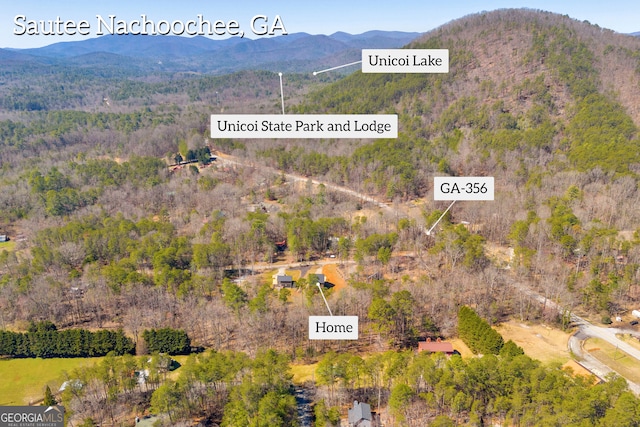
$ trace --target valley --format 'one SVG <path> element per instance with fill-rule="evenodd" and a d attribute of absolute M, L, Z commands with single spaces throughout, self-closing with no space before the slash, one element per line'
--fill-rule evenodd
<path fill-rule="evenodd" d="M 633 311 L 640 308 L 640 119 L 636 101 L 640 95 L 640 40 L 561 15 L 526 9 L 506 9 L 467 16 L 422 34 L 369 34 L 265 39 L 261 42 L 230 40 L 214 45 L 196 38 L 99 38 L 71 44 L 65 57 L 55 45 L 33 50 L 0 51 L 0 96 L 0 234 L 10 239 L 0 244 L 0 368 L 15 372 L 41 364 L 48 372 L 2 385 L 0 404 L 31 404 L 45 400 L 45 386 L 65 409 L 70 425 L 134 425 L 135 419 L 158 415 L 165 425 L 298 425 L 333 426 L 345 423 L 355 401 L 367 403 L 383 425 L 623 425 L 640 413 L 635 371 L 639 365 Z M 360 45 L 388 49 L 392 39 L 405 49 L 449 49 L 449 73 L 372 73 L 344 70 L 316 75 L 310 71 L 351 62 Z M 491 177 L 492 200 L 435 199 L 434 178 L 478 177 L 468 191 L 485 194 L 478 180 Z M 336 319 L 318 321 L 318 333 L 357 334 L 357 339 L 310 339 L 309 317 L 329 314 Z M 171 48 L 183 51 L 171 59 L 129 56 L 133 45 L 157 52 Z M 277 49 L 284 72 L 261 59 L 260 45 Z M 305 59 L 300 47 L 285 47 L 290 41 L 316 44 L 318 55 Z M 592 372 L 585 377 L 561 366 L 572 359 Z M 211 134 L 217 122 L 218 130 L 254 134 L 240 137 Z M 393 129 L 385 117 L 397 118 L 397 136 L 385 135 Z M 215 65 L 213 50 L 229 60 Z M 340 320 L 357 316 L 357 328 Z M 354 129 L 368 137 L 343 137 Z M 327 128 L 326 117 L 343 117 Z M 309 132 L 309 136 L 286 136 L 291 131 Z"/>

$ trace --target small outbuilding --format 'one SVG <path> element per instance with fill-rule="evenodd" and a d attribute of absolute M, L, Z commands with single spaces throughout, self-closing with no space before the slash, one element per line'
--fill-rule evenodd
<path fill-rule="evenodd" d="M 278 274 L 273 277 L 273 285 L 277 287 L 286 288 L 291 288 L 295 285 L 294 284 L 292 276 L 288 275 L 282 275 Z"/>
<path fill-rule="evenodd" d="M 426 341 L 422 341 L 418 343 L 418 351 L 420 352 L 425 351 L 429 352 L 436 353 L 440 352 L 449 355 L 456 354 L 452 344 L 450 342 L 442 341 L 439 337 L 436 341 L 432 341 L 429 337 Z"/>
<path fill-rule="evenodd" d="M 348 419 L 349 427 L 372 427 L 373 417 L 372 418 L 371 408 L 369 404 L 355 401 L 352 409 L 348 409 Z"/>

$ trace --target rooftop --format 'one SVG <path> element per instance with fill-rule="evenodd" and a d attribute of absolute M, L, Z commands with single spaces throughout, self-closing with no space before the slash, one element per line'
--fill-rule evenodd
<path fill-rule="evenodd" d="M 422 342 L 418 342 L 418 351 L 439 352 L 449 353 L 453 353 L 454 351 L 453 345 L 449 342 L 442 341 L 438 338 L 436 341 L 432 341 L 428 337 L 427 340 Z"/>

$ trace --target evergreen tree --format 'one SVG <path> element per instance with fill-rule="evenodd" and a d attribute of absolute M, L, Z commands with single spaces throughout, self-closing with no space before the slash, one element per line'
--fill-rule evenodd
<path fill-rule="evenodd" d="M 232 309 L 238 314 L 240 310 L 247 302 L 247 295 L 245 291 L 236 284 L 227 278 L 225 278 L 222 283 L 221 288 L 223 295 L 223 299 L 226 305 Z"/>
<path fill-rule="evenodd" d="M 58 403 L 53 394 L 49 386 L 47 385 L 45 389 L 45 392 L 43 401 L 42 406 L 54 406 L 58 404 Z"/>
<path fill-rule="evenodd" d="M 505 343 L 501 335 L 497 332 L 485 321 L 477 315 L 474 310 L 466 306 L 460 308 L 458 315 L 458 332 L 459 336 L 474 353 L 491 354 L 499 354 Z"/>
<path fill-rule="evenodd" d="M 184 330 L 177 330 L 169 328 L 162 328 L 158 329 L 145 330 L 142 335 L 147 345 L 148 350 L 152 353 L 165 353 L 170 355 L 189 354 L 191 349 L 191 344 L 190 339 Z"/>

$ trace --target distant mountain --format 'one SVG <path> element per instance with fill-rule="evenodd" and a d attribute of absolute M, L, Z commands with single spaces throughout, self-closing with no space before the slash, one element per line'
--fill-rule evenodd
<path fill-rule="evenodd" d="M 190 56 L 199 54 L 206 51 L 214 50 L 241 42 L 242 39 L 234 38 L 216 41 L 200 36 L 190 38 L 175 36 L 116 35 L 108 35 L 80 41 L 56 43 L 39 48 L 16 50 L 20 52 L 38 56 L 57 58 L 69 58 L 99 52 L 103 52 L 126 56 L 146 57 L 169 56 Z"/>
<path fill-rule="evenodd" d="M 10 49 L 0 49 L 0 60 L 4 62 L 7 61 L 24 62 L 28 62 L 32 61 L 35 62 L 39 59 L 31 55 Z"/>
<path fill-rule="evenodd" d="M 638 37 L 640 37 L 640 30 L 639 32 L 635 32 L 630 34 L 630 35 Z"/>
<path fill-rule="evenodd" d="M 417 33 L 411 33 L 391 31 L 379 31 L 376 30 L 363 33 L 362 34 L 354 35 L 342 32 L 337 32 L 329 36 L 331 38 L 342 42 L 352 47 L 361 49 L 364 48 L 393 48 L 398 47 L 398 43 L 408 43 L 407 38 L 415 39 L 421 34 Z"/>
<path fill-rule="evenodd" d="M 61 42 L 38 48 L 5 50 L 4 54 L 24 55 L 14 58 L 25 60 L 38 59 L 84 67 L 103 66 L 107 67 L 152 68 L 167 72 L 188 71 L 207 73 L 219 73 L 251 68 L 264 68 L 282 71 L 308 71 L 325 64 L 334 65 L 335 58 L 346 58 L 352 62 L 360 56 L 360 50 L 364 48 L 395 48 L 404 46 L 421 35 L 421 33 L 370 31 L 362 34 L 353 35 L 342 32 L 335 33 L 329 36 L 298 33 L 276 37 L 255 39 L 233 38 L 215 40 L 200 36 L 190 38 L 175 36 L 109 35 L 76 42 Z"/>

